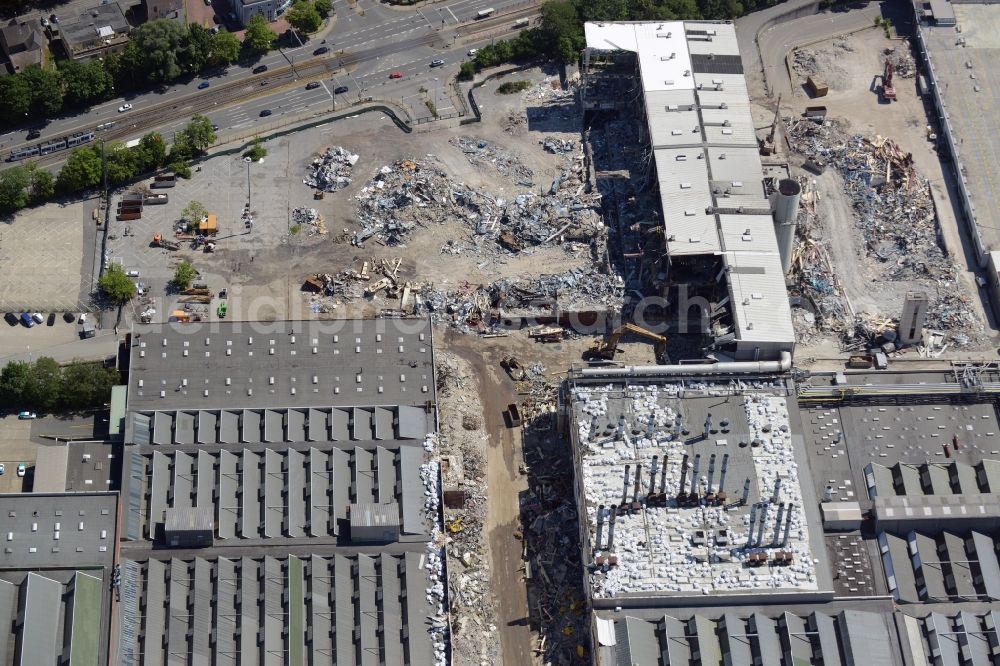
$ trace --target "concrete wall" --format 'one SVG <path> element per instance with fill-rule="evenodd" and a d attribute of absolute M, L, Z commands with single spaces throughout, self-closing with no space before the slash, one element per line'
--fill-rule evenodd
<path fill-rule="evenodd" d="M 914 6 L 914 19 L 916 23 L 916 41 L 919 55 L 925 65 L 930 86 L 930 92 L 940 125 L 939 141 L 943 141 L 952 159 L 952 171 L 959 193 L 960 212 L 969 235 L 972 240 L 979 267 L 986 266 L 988 248 L 986 247 L 975 221 L 971 200 L 965 180 L 961 175 L 962 165 L 957 150 L 950 123 L 946 116 L 939 88 L 934 62 L 928 53 L 924 39 L 924 31 L 927 27 L 922 22 L 922 17 Z"/>

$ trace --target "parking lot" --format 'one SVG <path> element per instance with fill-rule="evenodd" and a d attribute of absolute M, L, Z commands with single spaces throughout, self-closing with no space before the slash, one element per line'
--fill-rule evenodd
<path fill-rule="evenodd" d="M 24 464 L 29 468 L 35 464 L 37 444 L 31 441 L 32 420 L 19 420 L 16 413 L 0 417 L 0 462 L 5 468 L 3 475 L 0 475 L 0 493 L 21 492 L 26 477 L 17 477 L 16 470 L 18 464 Z"/>
<path fill-rule="evenodd" d="M 80 311 L 90 292 L 93 246 L 96 229 L 92 216 L 94 202 L 77 202 L 64 205 L 54 203 L 21 211 L 13 222 L 0 224 L 0 265 L 3 271 L 3 278 L 0 282 L 0 311 Z M 44 267 L 44 273 L 39 272 L 39 267 Z"/>

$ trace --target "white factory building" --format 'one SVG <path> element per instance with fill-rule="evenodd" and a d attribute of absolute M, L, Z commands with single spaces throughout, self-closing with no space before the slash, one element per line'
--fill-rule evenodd
<path fill-rule="evenodd" d="M 794 221 L 798 203 L 798 182 L 783 179 L 776 192 L 767 192 L 734 25 L 728 22 L 665 22 L 586 23 L 585 73 L 592 62 L 623 52 L 635 53 L 642 92 L 642 103 L 661 202 L 666 256 L 663 265 L 671 284 L 688 283 L 713 295 L 708 298 L 713 315 L 719 315 L 711 328 L 708 347 L 721 359 L 769 361 L 790 357 L 795 340 L 784 276 L 794 243 Z M 602 109 L 599 99 L 588 100 L 584 85 L 584 106 L 589 109 Z"/>

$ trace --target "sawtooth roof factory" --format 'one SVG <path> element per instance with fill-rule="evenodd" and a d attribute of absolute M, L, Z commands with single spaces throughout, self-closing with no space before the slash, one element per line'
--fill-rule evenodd
<path fill-rule="evenodd" d="M 137 325 L 130 334 L 127 406 L 122 412 L 125 451 L 122 490 L 121 600 L 113 650 L 116 664 L 445 664 L 448 648 L 444 558 L 435 536 L 440 526 L 433 347 L 429 320 L 379 320 L 361 321 Z"/>
<path fill-rule="evenodd" d="M 778 360 L 792 353 L 795 340 L 784 277 L 793 248 L 800 187 L 794 179 L 769 177 L 765 182 L 734 25 L 728 23 L 675 21 L 640 23 L 586 23 L 582 97 L 585 110 L 593 111 L 619 109 L 634 112 L 648 129 L 649 171 L 659 191 L 665 257 L 662 267 L 678 301 L 701 307 L 702 348 L 739 360 Z M 641 100 L 622 94 L 620 79 L 636 79 L 641 85 Z"/>

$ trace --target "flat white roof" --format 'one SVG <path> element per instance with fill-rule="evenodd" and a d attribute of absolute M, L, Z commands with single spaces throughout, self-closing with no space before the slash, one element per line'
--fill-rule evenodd
<path fill-rule="evenodd" d="M 731 269 L 727 277 L 738 341 L 794 344 L 795 338 L 780 260 L 768 201 L 764 198 L 763 177 L 745 77 L 740 63 L 734 25 L 730 23 L 665 21 L 585 23 L 587 47 L 637 53 L 647 121 L 659 188 L 668 256 L 724 255 L 725 264 Z"/>

